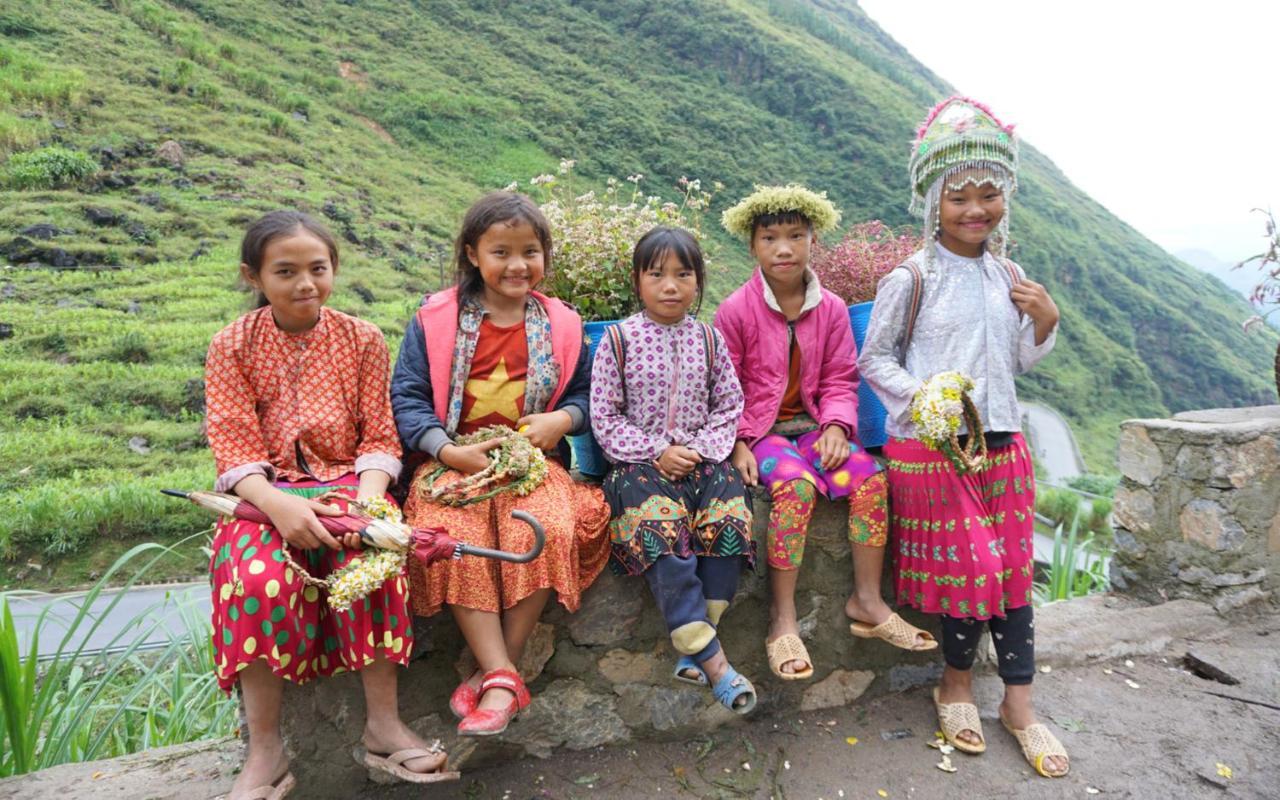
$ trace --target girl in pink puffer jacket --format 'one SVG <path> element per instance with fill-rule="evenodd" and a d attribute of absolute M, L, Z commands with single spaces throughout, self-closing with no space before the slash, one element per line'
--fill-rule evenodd
<path fill-rule="evenodd" d="M 833 294 L 824 290 L 808 265 L 816 230 L 833 229 L 840 215 L 826 197 L 799 186 L 764 187 L 723 214 L 728 231 L 746 237 L 759 269 L 719 306 L 714 323 L 725 341 L 746 397 L 731 460 L 748 485 L 764 484 L 772 499 L 766 547 L 771 592 L 770 629 L 765 644 L 772 672 L 786 681 L 812 677 L 813 665 L 798 632 L 794 598 L 808 525 L 819 492 L 830 499 L 849 497 L 849 532 L 854 564 L 854 587 L 845 608 L 854 636 L 883 639 L 905 649 L 933 649 L 935 640 L 891 611 L 879 594 L 888 524 L 887 487 L 881 467 L 852 439 L 857 432 L 857 355 L 846 306 Z"/>

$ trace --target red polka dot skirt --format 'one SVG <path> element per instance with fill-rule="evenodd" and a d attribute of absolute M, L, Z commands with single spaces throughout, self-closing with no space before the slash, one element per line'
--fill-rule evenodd
<path fill-rule="evenodd" d="M 238 672 L 260 658 L 265 660 L 273 673 L 298 685 L 313 678 L 360 670 L 381 653 L 393 663 L 406 664 L 413 646 L 407 580 L 403 574 L 387 580 L 382 587 L 340 614 L 329 608 L 324 590 L 304 584 L 302 577 L 285 561 L 284 549 L 313 576 L 320 579 L 360 556 L 361 550 L 305 550 L 289 547 L 272 526 L 225 518 L 216 525 L 211 563 L 213 642 L 217 678 L 221 688 L 229 694 L 237 679 Z M 338 487 L 355 497 L 354 474 L 331 483 L 305 482 L 276 484 L 287 493 L 313 497 Z"/>

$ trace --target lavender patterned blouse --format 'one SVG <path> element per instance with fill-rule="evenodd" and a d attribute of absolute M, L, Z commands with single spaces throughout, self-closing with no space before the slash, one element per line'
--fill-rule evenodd
<path fill-rule="evenodd" d="M 592 370 L 590 412 L 593 434 L 608 459 L 616 463 L 643 463 L 655 460 L 673 443 L 691 448 L 710 461 L 723 462 L 732 452 L 739 417 L 743 408 L 743 393 L 721 334 L 713 329 L 714 345 L 710 379 L 702 325 L 689 316 L 672 325 L 659 324 L 640 312 L 618 323 L 624 339 L 625 380 L 621 374 L 610 339 L 603 339 L 596 351 Z"/>

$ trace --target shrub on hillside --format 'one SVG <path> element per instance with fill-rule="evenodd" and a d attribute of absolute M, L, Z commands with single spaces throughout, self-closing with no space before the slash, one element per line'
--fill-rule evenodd
<path fill-rule="evenodd" d="M 4 183 L 13 188 L 21 190 L 59 188 L 77 185 L 96 173 L 101 167 L 89 154 L 54 145 L 32 151 L 16 153 L 10 156 L 4 168 Z"/>
<path fill-rule="evenodd" d="M 811 264 L 823 287 L 833 292 L 849 305 L 870 301 L 874 298 L 879 280 L 922 246 L 922 237 L 905 229 L 896 231 L 877 219 L 853 226 L 838 244 L 828 247 L 819 242 L 814 249 Z"/>

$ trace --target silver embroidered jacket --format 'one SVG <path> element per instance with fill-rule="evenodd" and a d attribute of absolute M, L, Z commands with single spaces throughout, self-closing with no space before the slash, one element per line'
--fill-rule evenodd
<path fill-rule="evenodd" d="M 957 256 L 937 243 L 934 271 L 926 274 L 913 335 L 904 355 L 903 346 L 914 281 L 909 269 L 895 269 L 880 281 L 866 337 L 858 361 L 860 375 L 873 389 L 887 409 L 886 432 L 892 437 L 915 438 L 915 428 L 910 419 L 910 403 L 925 379 L 940 372 L 955 370 L 971 376 L 976 386 L 971 396 L 982 417 L 985 431 L 1020 431 L 1022 422 L 1013 379 L 1029 370 L 1054 348 L 1057 325 L 1040 345 L 1035 345 L 1035 327 L 1031 318 L 1021 314 L 1010 298 L 1011 279 L 1005 266 L 991 253 L 975 259 Z M 912 256 L 912 261 L 925 270 L 924 249 Z M 1014 263 L 1020 280 L 1026 273 Z"/>

